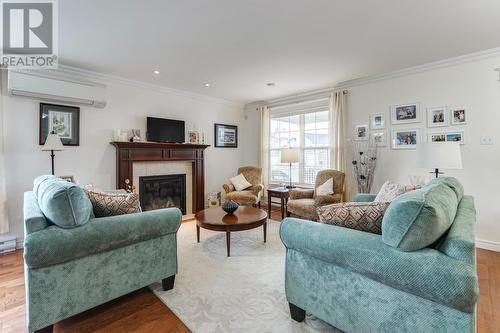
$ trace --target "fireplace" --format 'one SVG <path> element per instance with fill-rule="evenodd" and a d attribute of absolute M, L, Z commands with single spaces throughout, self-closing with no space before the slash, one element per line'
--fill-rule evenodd
<path fill-rule="evenodd" d="M 186 215 L 186 174 L 176 174 L 174 175 L 148 176 L 139 177 L 139 191 L 141 207 L 143 211 L 172 207 L 176 207 L 180 209 L 183 215 Z"/>

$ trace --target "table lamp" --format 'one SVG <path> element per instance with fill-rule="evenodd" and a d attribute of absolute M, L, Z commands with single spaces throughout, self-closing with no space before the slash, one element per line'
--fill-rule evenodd
<path fill-rule="evenodd" d="M 281 163 L 289 163 L 290 171 L 290 184 L 286 187 L 290 189 L 296 187 L 292 185 L 292 163 L 296 163 L 300 162 L 300 149 L 296 148 L 286 148 L 281 150 Z"/>
<path fill-rule="evenodd" d="M 48 133 L 45 143 L 42 148 L 42 151 L 50 151 L 51 153 L 52 171 L 52 175 L 54 175 L 54 159 L 55 155 L 54 152 L 57 151 L 63 151 L 64 147 L 61 140 L 59 136 L 53 132 L 49 134 Z"/>
<path fill-rule="evenodd" d="M 434 169 L 433 174 L 438 178 L 439 174 L 443 174 L 439 169 L 462 169 L 462 163 L 460 145 L 458 142 L 444 142 L 434 143 L 428 142 L 426 143 L 421 143 L 417 145 L 417 167 L 432 169 Z"/>

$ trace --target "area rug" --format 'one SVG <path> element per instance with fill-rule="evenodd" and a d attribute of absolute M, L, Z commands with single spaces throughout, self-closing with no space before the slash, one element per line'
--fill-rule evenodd
<path fill-rule="evenodd" d="M 290 317 L 284 289 L 285 250 L 279 238 L 279 222 L 268 220 L 267 243 L 263 243 L 263 232 L 262 227 L 253 230 L 231 233 L 231 257 L 226 257 L 226 246 L 225 233 L 215 232 L 201 229 L 201 243 L 196 243 L 196 227 L 194 222 L 183 223 L 178 233 L 178 255 L 179 271 L 176 277 L 174 290 L 164 292 L 159 283 L 149 286 L 153 291 L 178 317 L 193 333 L 232 332 L 341 332 L 326 323 L 308 314 L 305 321 L 301 323 L 294 322 Z"/>

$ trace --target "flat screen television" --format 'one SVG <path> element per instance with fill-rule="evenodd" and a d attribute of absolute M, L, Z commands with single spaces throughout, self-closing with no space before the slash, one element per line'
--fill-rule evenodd
<path fill-rule="evenodd" d="M 148 141 L 160 142 L 173 143 L 185 143 L 185 123 L 184 121 L 151 117 L 147 117 L 147 131 L 146 136 Z"/>

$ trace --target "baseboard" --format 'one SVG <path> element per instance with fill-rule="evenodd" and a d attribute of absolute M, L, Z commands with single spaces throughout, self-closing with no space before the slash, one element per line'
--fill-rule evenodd
<path fill-rule="evenodd" d="M 476 239 L 476 247 L 479 248 L 493 251 L 500 252 L 500 242 L 496 242 L 487 240 Z"/>

